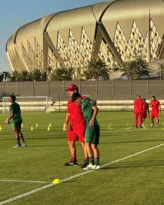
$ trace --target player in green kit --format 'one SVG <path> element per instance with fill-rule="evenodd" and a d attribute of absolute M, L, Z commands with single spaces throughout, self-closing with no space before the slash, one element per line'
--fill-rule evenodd
<path fill-rule="evenodd" d="M 10 107 L 10 111 L 11 115 L 10 116 L 5 123 L 10 124 L 10 123 L 12 119 L 12 124 L 15 135 L 16 135 L 17 145 L 12 148 L 19 148 L 21 147 L 20 140 L 21 138 L 23 142 L 22 145 L 22 147 L 26 147 L 26 145 L 23 135 L 21 131 L 21 127 L 22 121 L 20 105 L 19 104 L 14 101 L 16 101 L 16 97 L 13 95 L 11 95 L 9 99 L 10 103 L 11 103 Z"/>
<path fill-rule="evenodd" d="M 85 139 L 85 144 L 89 158 L 89 164 L 87 167 L 83 168 L 85 170 L 100 169 L 99 156 L 99 151 L 98 147 L 100 134 L 100 127 L 96 118 L 98 111 L 98 109 L 96 105 L 96 102 L 91 100 L 88 98 L 82 98 L 80 94 L 76 93 L 72 95 L 72 101 L 82 105 L 82 111 L 86 122 Z"/>

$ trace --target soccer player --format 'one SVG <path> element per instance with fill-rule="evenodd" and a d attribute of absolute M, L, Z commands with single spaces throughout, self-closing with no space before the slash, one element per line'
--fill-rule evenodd
<path fill-rule="evenodd" d="M 100 169 L 99 156 L 99 151 L 98 147 L 99 141 L 100 131 L 100 127 L 96 118 L 98 111 L 98 109 L 95 103 L 95 101 L 92 101 L 88 98 L 83 99 L 78 93 L 76 93 L 72 95 L 72 101 L 78 103 L 76 104 L 81 104 L 82 108 L 82 111 L 86 121 L 85 140 L 85 144 L 89 158 L 89 164 L 87 167 L 83 168 L 85 170 Z"/>
<path fill-rule="evenodd" d="M 150 117 L 152 122 L 151 126 L 154 126 L 154 117 L 156 120 L 156 127 L 158 127 L 159 123 L 159 110 L 161 113 L 161 108 L 160 103 L 156 98 L 155 96 L 152 96 L 152 99 L 150 103 L 150 107 L 152 108 L 151 112 L 151 116 Z"/>
<path fill-rule="evenodd" d="M 11 103 L 10 107 L 10 111 L 11 115 L 10 116 L 7 120 L 7 124 L 9 124 L 12 119 L 12 124 L 13 128 L 16 138 L 17 142 L 16 146 L 12 147 L 15 148 L 19 148 L 21 147 L 20 140 L 21 138 L 23 142 L 22 145 L 22 147 L 25 147 L 26 145 L 23 135 L 21 131 L 21 126 L 22 122 L 21 111 L 20 106 L 19 104 L 14 101 L 16 101 L 16 97 L 13 95 L 11 95 L 9 99 L 10 103 Z"/>
<path fill-rule="evenodd" d="M 71 159 L 70 162 L 65 163 L 65 166 L 74 166 L 78 165 L 77 159 L 76 156 L 76 147 L 75 143 L 79 140 L 84 150 L 84 154 L 85 158 L 84 163 L 82 166 L 82 168 L 86 167 L 88 164 L 88 156 L 85 147 L 85 131 L 86 125 L 84 117 L 80 105 L 74 102 L 72 102 L 72 99 L 70 99 L 68 103 L 68 107 L 67 111 L 66 118 L 64 126 L 65 130 L 67 130 L 68 139 L 68 143 L 71 155 Z M 70 98 L 75 93 L 79 93 L 78 88 L 75 84 L 72 84 L 65 90 L 69 92 Z M 70 127 L 68 130 L 68 126 L 70 122 Z"/>
<path fill-rule="evenodd" d="M 149 104 L 147 103 L 145 98 L 143 98 L 143 121 L 144 123 L 146 119 L 149 114 Z"/>
<path fill-rule="evenodd" d="M 134 107 L 135 121 L 135 125 L 137 129 L 138 127 L 138 117 L 140 120 L 140 128 L 142 128 L 143 118 L 143 101 L 140 95 L 138 95 L 136 99 L 134 101 Z"/>

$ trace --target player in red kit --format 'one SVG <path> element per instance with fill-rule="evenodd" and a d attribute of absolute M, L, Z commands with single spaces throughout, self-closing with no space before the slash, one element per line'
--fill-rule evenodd
<path fill-rule="evenodd" d="M 152 99 L 150 103 L 150 106 L 152 110 L 151 111 L 151 116 L 150 117 L 152 122 L 151 126 L 154 126 L 154 117 L 156 120 L 156 127 L 158 127 L 159 123 L 159 113 L 161 110 L 160 102 L 157 100 L 155 96 L 152 96 Z"/>
<path fill-rule="evenodd" d="M 144 122 L 149 114 L 149 104 L 147 103 L 145 98 L 143 98 L 143 122 Z"/>
<path fill-rule="evenodd" d="M 140 128 L 142 128 L 143 118 L 143 101 L 140 95 L 138 95 L 136 99 L 134 101 L 134 107 L 135 121 L 135 125 L 137 129 L 138 127 L 138 117 L 140 120 Z"/>
<path fill-rule="evenodd" d="M 68 106 L 66 118 L 64 126 L 65 130 L 67 130 L 68 139 L 68 143 L 71 154 L 71 161 L 66 163 L 65 162 L 65 166 L 74 166 L 78 165 L 77 159 L 76 156 L 76 147 L 75 142 L 79 140 L 84 150 L 85 160 L 83 166 L 82 164 L 82 168 L 88 166 L 88 158 L 87 153 L 85 147 L 85 133 L 86 125 L 85 121 L 81 108 L 81 106 L 75 102 L 72 101 L 72 99 L 68 101 Z M 78 93 L 78 88 L 75 84 L 71 84 L 67 89 L 66 91 L 68 91 L 70 96 L 71 97 L 74 93 Z M 70 128 L 68 128 L 68 124 L 70 123 Z"/>

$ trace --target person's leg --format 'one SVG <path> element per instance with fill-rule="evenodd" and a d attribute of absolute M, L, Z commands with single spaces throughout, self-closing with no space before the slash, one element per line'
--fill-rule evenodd
<path fill-rule="evenodd" d="M 94 162 L 93 151 L 90 143 L 86 143 L 85 145 L 88 157 L 89 157 L 89 164 L 94 165 Z"/>
<path fill-rule="evenodd" d="M 68 142 L 71 155 L 71 158 L 72 162 L 76 162 L 77 161 L 76 154 L 76 148 L 75 141 L 70 141 Z"/>
<path fill-rule="evenodd" d="M 96 166 L 100 165 L 99 160 L 99 150 L 97 145 L 95 144 L 91 144 L 92 149 L 94 154 L 94 158 L 95 164 Z"/>
<path fill-rule="evenodd" d="M 17 127 L 15 122 L 13 122 L 13 129 L 16 139 L 17 143 L 16 146 L 12 147 L 14 148 L 18 148 L 21 147 L 20 142 L 19 130 L 18 127 Z"/>
<path fill-rule="evenodd" d="M 151 122 L 152 122 L 151 126 L 154 126 L 154 116 L 155 115 L 151 114 Z"/>
<path fill-rule="evenodd" d="M 84 162 L 81 167 L 82 168 L 86 168 L 84 167 L 88 166 L 89 162 L 89 157 L 87 151 L 87 145 L 85 143 L 85 136 L 86 128 L 83 124 L 77 131 L 77 136 L 78 134 L 79 139 L 84 151 Z"/>
<path fill-rule="evenodd" d="M 85 144 L 85 142 L 81 142 L 81 145 L 84 151 L 84 156 L 85 160 L 88 160 L 88 156 L 87 151 Z"/>
<path fill-rule="evenodd" d="M 77 162 L 76 153 L 76 144 L 75 146 L 76 139 L 76 135 L 72 130 L 68 130 L 67 135 L 68 133 L 68 144 L 71 155 L 71 160 L 69 162 L 65 163 L 65 166 L 74 166 L 78 164 Z"/>
<path fill-rule="evenodd" d="M 140 123 L 140 127 L 142 127 L 143 121 L 143 113 L 139 113 Z"/>
<path fill-rule="evenodd" d="M 156 113 L 156 127 L 160 126 L 159 125 L 159 120 L 160 122 L 159 117 L 159 113 Z"/>
<path fill-rule="evenodd" d="M 86 134 L 86 145 L 90 145 L 88 146 L 87 147 L 87 151 L 89 156 L 89 160 L 90 162 L 88 166 L 84 170 L 96 169 L 100 169 L 99 158 L 99 150 L 97 145 L 99 144 L 100 128 L 98 124 L 92 127 L 87 128 L 86 131 L 87 131 Z"/>
<path fill-rule="evenodd" d="M 26 145 L 26 143 L 22 132 L 21 131 L 21 127 L 22 121 L 21 121 L 18 126 L 18 128 L 19 136 L 23 143 L 22 146 L 25 147 Z"/>
<path fill-rule="evenodd" d="M 137 129 L 138 127 L 138 115 L 139 117 L 138 113 L 135 113 L 135 125 Z"/>
<path fill-rule="evenodd" d="M 94 158 L 96 169 L 100 169 L 100 165 L 99 158 L 100 160 L 100 155 L 98 147 L 100 135 L 100 127 L 101 126 L 97 125 L 96 124 L 95 129 L 92 140 L 91 146 L 94 154 Z"/>

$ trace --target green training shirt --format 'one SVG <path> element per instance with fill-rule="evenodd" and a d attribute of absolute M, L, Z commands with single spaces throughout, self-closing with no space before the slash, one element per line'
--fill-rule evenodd
<path fill-rule="evenodd" d="M 11 104 L 10 107 L 10 112 L 14 111 L 12 112 L 14 112 L 13 120 L 22 120 L 21 113 L 20 105 L 17 103 L 15 102 Z"/>
<path fill-rule="evenodd" d="M 89 124 L 90 121 L 93 115 L 93 111 L 92 107 L 96 105 L 96 102 L 92 101 L 88 98 L 84 98 L 82 102 L 82 111 L 87 124 Z M 96 122 L 97 122 L 96 118 L 95 121 Z"/>

